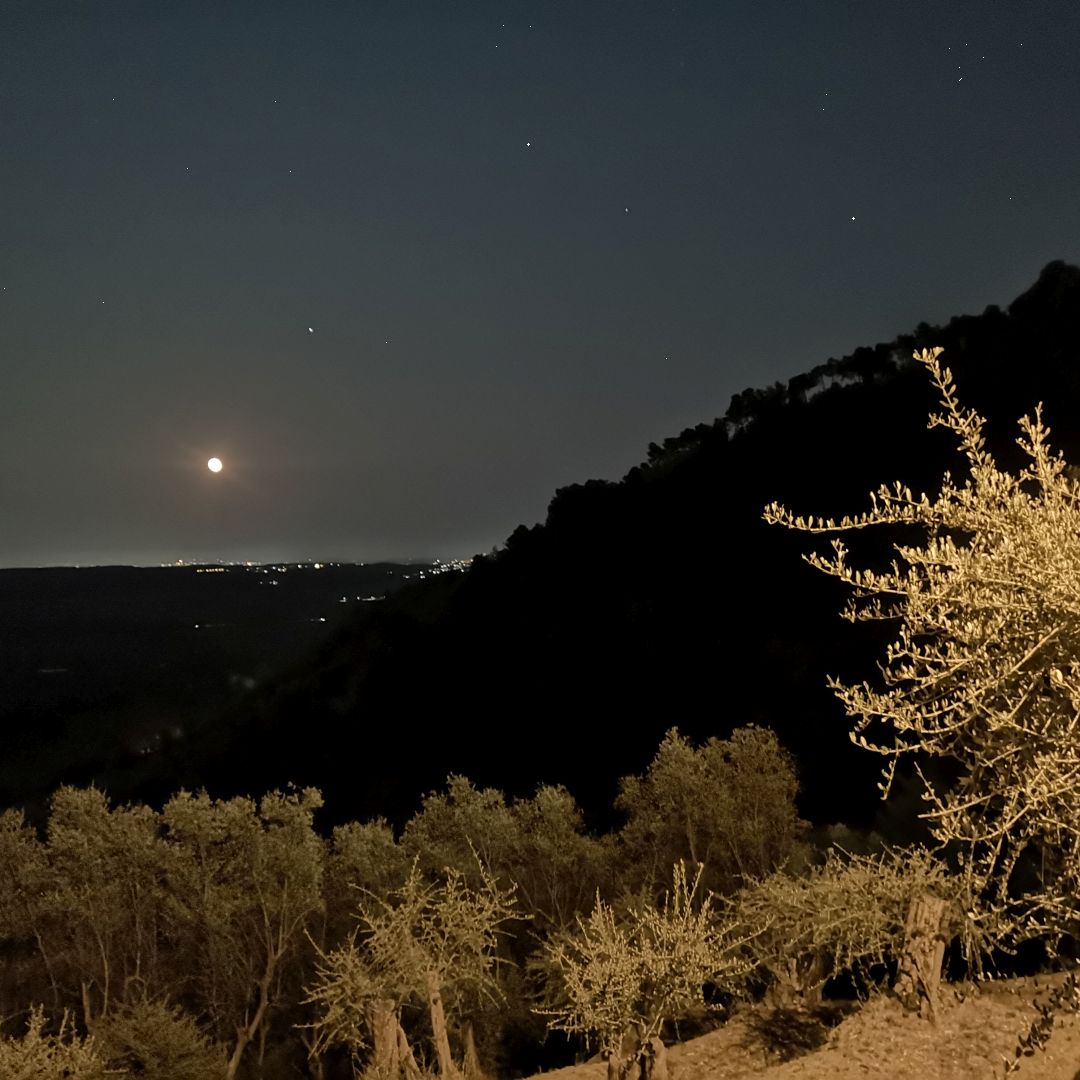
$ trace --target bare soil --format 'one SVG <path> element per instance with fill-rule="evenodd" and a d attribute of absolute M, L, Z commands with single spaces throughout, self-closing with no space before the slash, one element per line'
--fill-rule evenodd
<path fill-rule="evenodd" d="M 670 1080 L 863 1080 L 868 1077 L 887 1077 L 891 1080 L 987 1080 L 1005 1077 L 1004 1058 L 1013 1059 L 1018 1038 L 1026 1033 L 1038 1014 L 1032 1000 L 1043 998 L 1062 977 L 1049 975 L 1032 978 L 944 987 L 944 999 L 936 1023 L 905 1012 L 895 999 L 883 994 L 872 999 L 832 1030 L 825 1046 L 785 1063 L 769 1056 L 762 1041 L 747 1023 L 747 1014 L 737 1015 L 713 1032 L 669 1048 Z M 1047 1048 L 1021 1060 L 1020 1068 L 1010 1075 L 1018 1080 L 1080 1080 L 1080 1024 L 1076 1015 L 1059 1015 Z M 543 1080 L 606 1080 L 606 1063 L 596 1060 L 542 1074 Z"/>

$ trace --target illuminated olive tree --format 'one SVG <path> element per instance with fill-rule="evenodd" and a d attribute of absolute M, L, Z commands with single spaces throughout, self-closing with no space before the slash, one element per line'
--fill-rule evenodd
<path fill-rule="evenodd" d="M 8 1080 L 103 1080 L 110 1075 L 117 1075 L 106 1070 L 104 1061 L 95 1048 L 93 1037 L 81 1039 L 74 1030 L 70 1013 L 64 1012 L 57 1035 L 47 1034 L 44 1011 L 36 1006 L 29 1014 L 26 1032 L 19 1038 L 0 1038 L 0 1076 Z"/>
<path fill-rule="evenodd" d="M 694 883 L 688 883 L 683 862 L 674 866 L 672 890 L 659 907 L 647 902 L 621 915 L 599 898 L 588 918 L 578 917 L 576 930 L 555 934 L 546 944 L 538 967 L 546 974 L 544 1004 L 535 1011 L 548 1018 L 548 1028 L 597 1038 L 608 1060 L 608 1080 L 640 1075 L 646 1080 L 667 1080 L 666 1061 L 661 1034 L 664 1021 L 681 1018 L 694 1008 L 706 1007 L 705 984 L 727 991 L 740 990 L 751 965 L 740 952 L 746 940 L 736 940 L 728 927 L 717 919 L 710 894 L 697 904 L 694 899 L 701 876 L 700 866 Z"/>
<path fill-rule="evenodd" d="M 672 864 L 684 859 L 694 874 L 701 870 L 701 888 L 724 894 L 733 892 L 743 881 L 771 873 L 795 854 L 805 824 L 799 820 L 795 799 L 799 787 L 794 762 L 771 729 L 750 725 L 735 729 L 728 739 L 710 738 L 699 748 L 672 728 L 667 732 L 644 776 L 622 777 L 616 807 L 628 818 L 619 835 L 629 883 L 642 885 L 656 898 L 665 889 Z"/>
<path fill-rule="evenodd" d="M 869 512 L 839 521 L 797 517 L 775 502 L 764 509 L 765 520 L 810 533 L 839 533 L 880 525 L 922 526 L 922 543 L 895 544 L 896 557 L 886 572 L 851 568 L 843 542 L 834 538 L 832 556 L 804 555 L 810 564 L 848 584 L 854 592 L 843 614 L 849 620 L 897 620 L 899 636 L 887 648 L 877 685 L 828 682 L 854 720 L 853 741 L 885 758 L 883 797 L 888 795 L 899 759 L 948 759 L 957 778 L 951 785 L 925 780 L 926 817 L 937 840 L 954 844 L 962 858 L 961 875 L 976 918 L 1005 939 L 1073 926 L 1080 874 L 1080 502 L 1080 493 L 1060 455 L 1051 452 L 1040 408 L 1020 421 L 1019 444 L 1029 459 L 1017 476 L 1002 471 L 985 447 L 982 417 L 958 404 L 950 370 L 939 365 L 937 348 L 916 353 L 939 391 L 943 411 L 930 417 L 929 427 L 944 426 L 956 435 L 970 474 L 961 486 L 946 472 L 938 497 L 917 496 L 899 483 L 872 493 Z M 1017 871 L 1022 859 L 1036 869 L 1025 884 Z"/>
<path fill-rule="evenodd" d="M 329 954 L 318 950 L 317 978 L 308 991 L 307 1003 L 316 1006 L 321 1013 L 310 1027 L 314 1030 L 313 1052 L 318 1053 L 335 1044 L 349 1047 L 356 1065 L 371 1041 L 374 1068 L 387 1077 L 417 1076 L 417 1068 L 400 1023 L 400 1009 L 409 1002 L 422 1001 L 428 1012 L 439 1075 L 445 1080 L 461 1075 L 450 1049 L 447 1014 L 460 1013 L 470 998 L 500 994 L 494 975 L 499 927 L 512 918 L 522 918 L 515 908 L 513 889 L 501 889 L 482 864 L 478 864 L 480 886 L 472 888 L 458 869 L 447 868 L 443 882 L 426 885 L 415 862 L 402 887 L 388 901 L 374 897 L 375 904 L 359 906 L 360 928 Z M 465 1038 L 466 1075 L 477 1072 L 469 1036 Z"/>
<path fill-rule="evenodd" d="M 261 1058 L 277 1004 L 289 999 L 293 973 L 286 970 L 305 940 L 305 932 L 321 909 L 323 848 L 313 828 L 313 815 L 323 802 L 317 789 L 267 793 L 258 802 L 244 797 L 214 801 L 204 792 L 194 795 L 182 791 L 167 803 L 162 815 L 172 856 L 169 886 L 178 937 L 194 974 L 188 989 L 217 1037 L 233 1044 L 224 1074 L 226 1080 L 236 1077 L 248 1047 L 255 1042 Z"/>

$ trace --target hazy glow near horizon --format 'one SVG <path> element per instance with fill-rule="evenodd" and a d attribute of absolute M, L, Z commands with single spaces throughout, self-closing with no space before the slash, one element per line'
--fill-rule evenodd
<path fill-rule="evenodd" d="M 216 457 L 211 457 L 207 462 L 207 468 L 214 473 L 219 473 L 223 467 L 222 461 Z"/>

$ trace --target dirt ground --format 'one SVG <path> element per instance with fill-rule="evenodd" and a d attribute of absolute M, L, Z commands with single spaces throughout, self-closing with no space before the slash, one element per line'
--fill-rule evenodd
<path fill-rule="evenodd" d="M 1012 1058 L 1018 1037 L 1026 1033 L 1037 1014 L 1031 999 L 1045 996 L 1058 977 L 1041 977 L 944 988 L 945 999 L 936 1024 L 905 1013 L 896 1000 L 884 995 L 875 997 L 831 1031 L 827 1045 L 788 1062 L 770 1060 L 761 1041 L 753 1035 L 744 1018 L 737 1015 L 716 1031 L 669 1048 L 670 1080 L 857 1080 L 869 1077 L 887 1077 L 891 1080 L 987 1080 L 1005 1077 L 1003 1056 Z M 1080 1080 L 1080 1023 L 1075 1015 L 1059 1016 L 1047 1049 L 1021 1061 L 1020 1069 L 1010 1075 L 1020 1080 Z M 541 1074 L 544 1080 L 606 1080 L 606 1064 L 596 1061 Z"/>

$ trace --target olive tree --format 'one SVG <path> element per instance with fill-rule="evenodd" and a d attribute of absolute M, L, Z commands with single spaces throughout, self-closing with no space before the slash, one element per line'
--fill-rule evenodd
<path fill-rule="evenodd" d="M 803 829 L 795 804 L 798 785 L 794 762 L 770 729 L 752 725 L 736 729 L 728 739 L 711 738 L 698 748 L 673 728 L 667 732 L 644 776 L 623 777 L 615 806 L 627 816 L 619 837 L 632 883 L 656 895 L 662 888 L 673 864 L 681 859 L 702 876 L 703 886 L 724 894 L 734 891 L 743 880 L 762 876 L 782 865 L 795 851 Z"/>
<path fill-rule="evenodd" d="M 608 1061 L 608 1080 L 617 1080 L 640 1073 L 644 1080 L 666 1080 L 666 1060 L 661 1033 L 664 1023 L 685 1016 L 693 1008 L 708 1007 L 704 988 L 732 992 L 741 990 L 752 965 L 741 952 L 745 942 L 737 938 L 732 923 L 718 920 L 711 894 L 694 902 L 702 874 L 700 867 L 693 882 L 688 882 L 683 862 L 674 866 L 672 889 L 659 906 L 647 902 L 632 907 L 622 915 L 598 897 L 588 917 L 578 917 L 576 930 L 554 934 L 545 944 L 540 966 L 547 971 L 544 1002 L 536 1011 L 547 1018 L 549 1028 L 597 1039 Z"/>
<path fill-rule="evenodd" d="M 46 848 L 21 811 L 10 809 L 0 813 L 0 942 L 7 956 L 8 973 L 14 975 L 22 1000 L 38 1000 L 42 994 L 35 995 L 35 989 L 42 990 L 47 981 L 54 1009 L 59 1010 L 61 1005 L 61 988 L 58 979 L 56 952 L 64 950 L 65 943 L 52 933 L 56 922 L 50 915 L 56 906 L 50 902 L 56 891 L 56 878 L 50 865 Z"/>
<path fill-rule="evenodd" d="M 502 889 L 481 863 L 478 869 L 480 885 L 473 888 L 458 869 L 448 868 L 441 883 L 426 882 L 415 862 L 402 886 L 387 901 L 372 896 L 358 907 L 359 925 L 342 945 L 326 954 L 320 949 L 315 983 L 309 987 L 307 1001 L 321 1010 L 313 1024 L 315 1053 L 335 1044 L 348 1046 L 355 1060 L 372 1044 L 377 1068 L 391 1075 L 414 1075 L 416 1065 L 400 1024 L 401 1006 L 419 1000 L 427 1010 L 440 1077 L 451 1078 L 460 1075 L 449 1042 L 447 1012 L 459 1013 L 470 998 L 498 995 L 494 971 L 500 926 L 516 916 L 512 889 Z"/>
<path fill-rule="evenodd" d="M 46 1019 L 43 1009 L 38 1007 L 31 1010 L 27 1023 L 27 1029 L 20 1038 L 0 1038 L 0 1076 L 7 1080 L 104 1080 L 109 1074 L 106 1070 L 104 1061 L 95 1048 L 93 1037 L 82 1039 L 74 1031 L 70 1013 L 65 1011 L 56 1034 L 46 1033 Z"/>
<path fill-rule="evenodd" d="M 45 850 L 51 873 L 51 885 L 46 894 L 47 929 L 39 941 L 43 961 L 52 966 L 62 956 L 68 992 L 81 1000 L 84 1024 L 89 1031 L 116 1006 L 166 989 L 169 979 L 161 948 L 167 919 L 164 889 L 168 853 L 160 836 L 160 816 L 150 808 L 139 804 L 111 808 L 105 794 L 94 788 L 82 789 L 64 786 L 52 795 Z"/>
<path fill-rule="evenodd" d="M 163 817 L 172 854 L 169 888 L 183 949 L 195 974 L 190 990 L 220 1039 L 232 1043 L 224 1077 L 233 1080 L 249 1045 L 256 1040 L 263 1051 L 275 1002 L 289 996 L 281 991 L 288 961 L 305 943 L 305 931 L 322 907 L 323 844 L 313 829 L 313 813 L 323 802 L 317 789 L 270 793 L 257 802 L 243 797 L 217 801 L 204 794 L 179 793 L 164 808 Z"/>
<path fill-rule="evenodd" d="M 1060 454 L 1051 451 L 1040 407 L 1020 420 L 1019 444 L 1028 462 L 1014 475 L 1001 469 L 985 446 L 983 417 L 959 404 L 950 370 L 939 363 L 940 348 L 915 353 L 940 394 L 941 412 L 930 415 L 929 427 L 944 427 L 955 435 L 969 475 L 960 483 L 946 472 L 938 496 L 916 495 L 900 483 L 879 487 L 867 512 L 838 520 L 796 516 L 775 502 L 764 509 L 765 520 L 809 533 L 838 534 L 879 526 L 911 526 L 918 540 L 896 544 L 890 570 L 853 568 L 841 538 L 832 539 L 832 553 L 803 555 L 811 565 L 845 583 L 853 591 L 843 614 L 848 620 L 894 620 L 898 632 L 879 665 L 880 679 L 849 685 L 830 677 L 829 684 L 854 720 L 853 741 L 884 758 L 883 797 L 887 797 L 900 759 L 912 759 L 925 785 L 926 817 L 936 840 L 956 848 L 973 915 L 985 925 L 997 917 L 1000 940 L 1075 928 L 1080 872 L 1080 560 L 1080 493 Z M 927 779 L 921 766 L 931 759 L 948 760 L 955 781 Z"/>
<path fill-rule="evenodd" d="M 406 824 L 400 845 L 429 875 L 440 876 L 448 866 L 456 868 L 473 885 L 479 884 L 481 866 L 504 887 L 514 885 L 524 908 L 542 928 L 568 925 L 578 911 L 587 909 L 598 886 L 606 885 L 613 859 L 611 839 L 592 836 L 585 829 L 583 815 L 573 796 L 562 786 L 540 785 L 533 797 L 508 800 L 502 790 L 476 787 L 466 777 L 449 776 L 445 793 L 430 793 L 423 801 L 422 809 Z"/>

